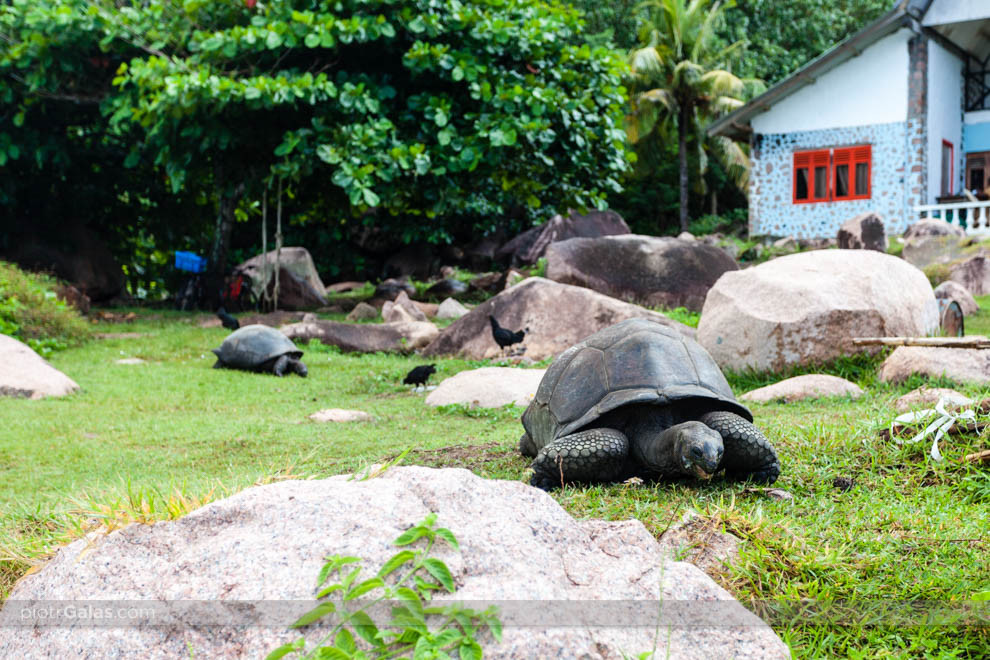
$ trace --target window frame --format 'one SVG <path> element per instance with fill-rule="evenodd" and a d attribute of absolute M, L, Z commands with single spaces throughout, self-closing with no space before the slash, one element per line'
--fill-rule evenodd
<path fill-rule="evenodd" d="M 797 204 L 828 202 L 830 194 L 830 168 L 829 164 L 830 152 L 829 149 L 794 152 L 793 157 L 792 180 L 792 203 Z M 826 171 L 825 192 L 825 197 L 815 197 L 815 182 L 814 177 L 815 169 L 824 165 Z M 807 169 L 808 198 L 800 200 L 797 196 L 798 169 Z"/>
<path fill-rule="evenodd" d="M 942 139 L 942 155 L 944 156 L 945 147 L 948 147 L 949 153 L 948 166 L 948 190 L 940 190 L 940 196 L 952 196 L 954 185 L 954 146 L 952 142 Z M 940 170 L 940 178 L 945 174 L 945 163 L 943 158 Z M 942 182 L 940 181 L 940 188 Z"/>
<path fill-rule="evenodd" d="M 792 204 L 823 203 L 872 199 L 872 144 L 862 144 L 853 146 L 799 151 L 793 152 L 792 169 Z M 847 194 L 839 197 L 836 190 L 837 167 L 848 164 L 848 187 Z M 825 193 L 824 197 L 815 197 L 814 169 L 823 166 L 826 172 Z M 867 168 L 867 181 L 865 193 L 856 194 L 855 178 L 857 164 L 865 164 Z M 803 169 L 807 171 L 808 197 L 803 199 L 797 197 L 798 172 Z"/>
<path fill-rule="evenodd" d="M 833 149 L 832 160 L 832 169 L 834 173 L 838 166 L 849 164 L 848 194 L 840 197 L 833 188 L 831 201 L 846 201 L 866 199 L 870 199 L 872 192 L 872 150 L 871 145 L 860 145 L 852 147 L 846 147 Z M 856 166 L 864 163 L 867 167 L 867 184 L 865 193 L 857 194 L 855 190 L 855 176 Z M 833 176 L 833 181 L 837 180 L 837 176 Z"/>

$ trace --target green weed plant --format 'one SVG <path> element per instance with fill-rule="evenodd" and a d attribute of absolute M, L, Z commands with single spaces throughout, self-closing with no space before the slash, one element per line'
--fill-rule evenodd
<path fill-rule="evenodd" d="M 456 592 L 453 576 L 444 561 L 429 555 L 439 539 L 455 550 L 461 549 L 457 540 L 449 529 L 436 526 L 436 514 L 430 513 L 421 522 L 402 533 L 392 544 L 403 548 L 384 563 L 375 576 L 362 581 L 359 557 L 334 555 L 328 557 L 318 576 L 317 598 L 322 602 L 292 624 L 292 628 L 305 628 L 330 617 L 335 623 L 330 631 L 308 652 L 306 637 L 301 637 L 272 651 L 265 660 L 276 660 L 297 652 L 307 659 L 363 660 L 411 657 L 418 659 L 449 660 L 457 656 L 461 660 L 480 660 L 484 654 L 478 638 L 482 632 L 489 630 L 496 641 L 501 640 L 501 623 L 495 606 L 478 612 L 454 602 L 437 605 L 431 603 L 432 594 L 437 591 Z M 383 626 L 368 613 L 385 601 L 398 602 L 391 609 L 391 617 Z M 412 545 L 425 540 L 426 546 L 413 550 Z M 359 648 L 357 638 L 364 641 L 366 648 Z M 399 576 L 390 583 L 386 581 L 394 574 Z"/>

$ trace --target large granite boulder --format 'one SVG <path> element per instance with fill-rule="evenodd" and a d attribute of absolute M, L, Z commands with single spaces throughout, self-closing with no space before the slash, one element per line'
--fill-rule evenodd
<path fill-rule="evenodd" d="M 990 293 L 990 256 L 981 254 L 962 261 L 951 267 L 949 279 L 959 284 L 974 296 L 979 296 Z"/>
<path fill-rule="evenodd" d="M 542 369 L 527 369 L 503 367 L 483 367 L 478 369 L 464 371 L 444 380 L 425 399 L 426 404 L 432 406 L 455 404 L 463 404 L 485 408 L 497 408 L 510 404 L 526 407 L 531 402 L 546 370 Z"/>
<path fill-rule="evenodd" d="M 960 306 L 962 313 L 967 316 L 975 313 L 979 310 L 979 306 L 974 297 L 962 284 L 952 280 L 948 280 L 940 284 L 934 289 L 934 293 L 937 299 L 941 300 L 956 301 Z"/>
<path fill-rule="evenodd" d="M 452 277 L 448 277 L 437 282 L 429 287 L 424 293 L 425 296 L 436 299 L 445 299 L 458 296 L 465 294 L 469 291 L 469 286 L 465 283 Z"/>
<path fill-rule="evenodd" d="M 312 647 L 330 630 L 328 624 L 293 630 L 286 626 L 316 605 L 317 576 L 328 554 L 360 557 L 361 577 L 372 577 L 397 550 L 391 541 L 431 514 L 459 540 L 459 551 L 438 540 L 432 552 L 449 567 L 457 593 L 436 593 L 434 602 L 457 600 L 477 610 L 495 604 L 504 628 L 500 643 L 484 628 L 478 635 L 486 658 L 517 660 L 554 657 L 615 659 L 652 650 L 660 658 L 766 660 L 789 658 L 788 648 L 768 626 L 693 565 L 673 560 L 639 521 L 576 521 L 549 495 L 524 483 L 480 478 L 467 470 L 395 467 L 374 478 L 355 479 L 349 474 L 322 480 L 293 480 L 255 487 L 207 505 L 177 520 L 150 525 L 134 524 L 102 536 L 94 533 L 59 550 L 46 566 L 18 582 L 0 614 L 0 656 L 7 658 L 131 657 L 152 658 L 261 658 L 278 646 L 305 636 Z M 107 601 L 122 602 L 141 614 L 120 625 L 101 625 L 77 618 L 51 619 L 23 615 L 34 603 L 85 603 L 94 608 Z M 372 611 L 374 620 L 389 616 L 389 602 Z"/>
<path fill-rule="evenodd" d="M 867 212 L 848 219 L 839 229 L 837 235 L 837 244 L 840 249 L 865 249 L 886 252 L 888 246 L 888 242 L 883 221 L 876 213 Z"/>
<path fill-rule="evenodd" d="M 374 352 L 408 352 L 425 347 L 437 338 L 439 331 L 435 325 L 429 322 L 400 322 L 376 324 L 354 324 L 320 320 L 293 324 L 282 327 L 281 331 L 295 341 L 307 342 L 313 339 L 319 339 L 323 344 L 338 346 L 342 351 L 367 353 Z"/>
<path fill-rule="evenodd" d="M 903 346 L 895 349 L 886 359 L 880 369 L 879 377 L 882 382 L 899 383 L 905 381 L 913 375 L 919 374 L 934 378 L 945 377 L 956 382 L 986 384 L 990 383 L 990 351 L 979 349 L 965 349 L 961 348 Z"/>
<path fill-rule="evenodd" d="M 236 267 L 251 277 L 253 293 L 260 299 L 266 289 L 271 297 L 274 293 L 276 256 L 279 268 L 278 277 L 279 296 L 278 303 L 280 309 L 299 310 L 318 308 L 327 304 L 327 291 L 319 276 L 312 258 L 307 249 L 302 247 L 282 247 L 277 255 L 275 250 L 251 258 Z"/>
<path fill-rule="evenodd" d="M 630 230 L 628 226 L 619 214 L 614 211 L 593 211 L 584 216 L 570 209 L 566 218 L 558 214 L 542 225 L 530 229 L 518 235 L 498 249 L 494 256 L 498 258 L 510 258 L 512 265 L 525 265 L 534 263 L 543 256 L 549 245 L 555 242 L 580 237 L 587 237 L 591 238 L 611 235 L 628 234 Z"/>
<path fill-rule="evenodd" d="M 0 333 L 0 396 L 7 396 L 39 399 L 48 396 L 63 396 L 78 390 L 78 385 L 64 374 L 52 366 L 27 345 L 9 336 Z"/>
<path fill-rule="evenodd" d="M 693 311 L 701 311 L 708 290 L 725 271 L 739 270 L 735 260 L 720 248 L 692 239 L 630 235 L 595 238 L 576 238 L 550 244 L 546 252 L 546 277 L 555 281 L 586 287 L 615 298 L 646 305 L 672 308 L 683 306 Z"/>
<path fill-rule="evenodd" d="M 816 364 L 847 354 L 864 351 L 876 351 L 876 347 L 860 347 L 852 345 L 851 338 L 869 336 L 924 336 L 935 332 L 939 328 L 938 307 L 930 284 L 922 272 L 898 258 L 870 250 L 819 250 L 784 256 L 745 270 L 724 273 L 709 292 L 699 321 L 698 340 L 722 367 L 738 370 L 781 370 L 793 364 Z"/>
<path fill-rule="evenodd" d="M 915 239 L 905 240 L 901 255 L 904 260 L 920 269 L 927 269 L 932 266 L 946 264 L 950 265 L 972 256 L 987 253 L 986 249 L 974 244 L 970 238 L 959 238 L 955 236 L 933 236 Z"/>
<path fill-rule="evenodd" d="M 646 318 L 655 320 L 694 338 L 694 330 L 659 313 L 597 293 L 585 288 L 562 284 L 543 278 L 527 279 L 479 305 L 442 331 L 437 339 L 423 351 L 426 356 L 457 355 L 471 360 L 498 357 L 502 353 L 492 336 L 488 315 L 493 315 L 502 326 L 513 331 L 529 328 L 522 343 L 527 358 L 539 360 L 556 355 L 583 338 L 617 322 L 630 318 Z"/>
<path fill-rule="evenodd" d="M 953 225 L 939 218 L 925 218 L 916 222 L 908 227 L 903 234 L 904 240 L 922 238 L 934 236 L 954 236 L 960 238 L 965 237 L 965 230 L 961 227 L 957 225 Z"/>

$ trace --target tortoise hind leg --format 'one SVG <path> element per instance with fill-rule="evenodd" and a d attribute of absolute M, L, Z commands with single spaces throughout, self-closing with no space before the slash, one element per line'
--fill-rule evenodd
<path fill-rule="evenodd" d="M 616 481 L 624 474 L 628 462 L 629 444 L 627 437 L 617 429 L 601 428 L 584 431 L 561 437 L 542 448 L 537 454 L 532 466 L 534 473 L 531 484 L 544 490 L 551 490 L 569 482 L 601 482 Z M 528 437 L 524 434 L 520 449 Z"/>
<path fill-rule="evenodd" d="M 750 478 L 758 482 L 773 483 L 780 474 L 780 464 L 775 451 L 766 437 L 757 427 L 735 413 L 724 411 L 717 411 L 700 415 L 699 420 L 719 433 L 723 437 L 724 453 L 722 463 L 728 475 L 740 479 Z"/>

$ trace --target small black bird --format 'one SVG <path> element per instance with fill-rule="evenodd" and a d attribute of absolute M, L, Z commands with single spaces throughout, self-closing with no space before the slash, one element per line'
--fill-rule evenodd
<path fill-rule="evenodd" d="M 522 342 L 525 334 L 526 330 L 522 330 L 515 332 L 501 327 L 493 315 L 489 315 L 493 338 L 502 350 L 514 344 Z"/>
<path fill-rule="evenodd" d="M 435 364 L 416 366 L 406 375 L 403 381 L 403 384 L 420 386 L 424 386 L 428 380 L 430 375 L 436 372 Z"/>
<path fill-rule="evenodd" d="M 220 307 L 215 315 L 221 320 L 223 327 L 224 327 L 230 330 L 237 330 L 240 326 L 239 321 L 234 317 L 226 312 L 225 307 Z"/>

